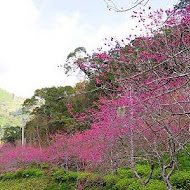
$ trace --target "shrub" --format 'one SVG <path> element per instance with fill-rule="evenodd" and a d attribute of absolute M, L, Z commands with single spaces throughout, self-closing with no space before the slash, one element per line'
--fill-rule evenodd
<path fill-rule="evenodd" d="M 135 178 L 125 178 L 120 180 L 115 184 L 114 188 L 116 189 L 123 190 L 129 189 L 127 188 L 133 183 L 137 181 Z"/>
<path fill-rule="evenodd" d="M 65 177 L 68 182 L 72 182 L 76 181 L 78 177 L 78 173 L 76 172 L 70 171 L 66 173 Z"/>
<path fill-rule="evenodd" d="M 190 170 L 190 161 L 189 156 L 185 153 L 187 152 L 181 151 L 180 152 L 178 157 L 179 161 L 179 166 L 180 170 Z M 190 146 L 189 145 L 186 147 L 189 152 L 190 150 Z"/>
<path fill-rule="evenodd" d="M 137 181 L 135 181 L 128 186 L 127 190 L 166 190 L 165 183 L 163 181 L 155 180 L 150 180 L 148 184 L 145 186 L 143 186 L 140 182 L 136 180 Z"/>
<path fill-rule="evenodd" d="M 54 169 L 51 174 L 53 182 L 52 184 L 48 186 L 45 190 L 75 190 L 75 187 L 77 183 L 78 173 L 76 172 L 71 171 L 67 172 L 62 169 Z"/>
<path fill-rule="evenodd" d="M 129 178 L 132 178 L 134 176 L 132 170 L 130 169 L 121 168 L 117 170 L 115 175 L 111 174 L 109 174 L 105 176 L 104 175 L 105 187 L 104 189 L 115 189 L 119 188 L 116 186 L 119 186 L 123 184 L 125 180 L 129 180 Z"/>
<path fill-rule="evenodd" d="M 99 189 L 103 188 L 103 186 L 105 183 L 104 178 L 99 175 L 92 173 L 90 173 L 80 172 L 78 176 L 78 185 L 82 185 L 85 189 Z"/>
<path fill-rule="evenodd" d="M 42 176 L 45 173 L 39 169 L 35 168 L 28 168 L 24 170 L 20 170 L 12 172 L 8 172 L 0 175 L 0 179 L 3 180 L 10 180 L 23 178 L 36 177 Z"/>
<path fill-rule="evenodd" d="M 6 172 L 8 173 L 4 173 L 0 175 L 0 179 L 4 181 L 7 180 L 11 180 L 16 178 L 16 172 Z"/>
<path fill-rule="evenodd" d="M 137 180 L 133 182 L 129 185 L 127 190 L 143 190 L 143 188 L 142 184 L 138 181 Z M 153 190 L 153 189 L 152 188 L 152 190 Z"/>
<path fill-rule="evenodd" d="M 151 170 L 149 165 L 141 165 L 137 164 L 136 166 L 136 170 L 139 175 L 143 178 L 145 177 L 145 178 L 149 176 L 150 172 L 150 170 Z M 160 168 L 154 168 L 152 176 L 152 180 L 153 179 L 161 180 L 162 178 L 160 171 Z"/>
<path fill-rule="evenodd" d="M 113 189 L 113 190 L 116 188 L 114 186 L 120 179 L 118 176 L 110 174 L 107 175 L 103 177 L 103 178 L 105 182 L 105 186 L 104 189 L 107 190 Z"/>
<path fill-rule="evenodd" d="M 0 181 L 0 189 L 3 190 L 44 190 L 47 186 L 49 182 L 49 179 L 45 177 L 41 176 L 43 177 L 23 178 L 25 179 L 17 179 L 6 181 Z M 67 190 L 69 190 L 68 188 Z"/>
<path fill-rule="evenodd" d="M 35 168 L 28 168 L 28 169 L 21 171 L 20 170 L 17 174 L 17 176 L 21 178 L 36 177 L 42 176 L 44 173 L 42 170 Z"/>
<path fill-rule="evenodd" d="M 92 181 L 96 180 L 99 176 L 99 175 L 93 173 L 89 173 L 81 172 L 78 174 L 78 179 L 81 180 L 85 180 Z"/>
<path fill-rule="evenodd" d="M 177 187 L 175 188 L 180 188 L 185 190 L 189 190 L 190 188 L 190 171 L 181 171 L 179 172 L 178 172 L 172 175 L 170 179 L 171 182 L 173 186 Z"/>
<path fill-rule="evenodd" d="M 146 186 L 141 189 L 144 190 L 166 190 L 166 187 L 164 182 L 163 181 L 155 180 L 150 180 L 150 181 Z"/>
<path fill-rule="evenodd" d="M 132 178 L 133 177 L 133 173 L 131 169 L 127 169 L 121 168 L 122 169 L 118 169 L 116 173 L 117 176 L 122 179 L 123 178 Z"/>
<path fill-rule="evenodd" d="M 61 183 L 57 184 L 58 183 L 53 183 L 49 185 L 43 190 L 76 190 L 76 188 L 70 185 L 65 183 Z"/>
<path fill-rule="evenodd" d="M 136 189 L 143 188 L 143 187 L 134 177 L 134 175 L 131 169 L 127 169 L 121 168 L 122 169 L 118 169 L 115 175 L 111 175 L 111 174 L 105 176 L 104 179 L 106 183 L 106 184 L 105 188 L 110 189 L 119 189 L 121 188 L 126 189 L 127 187 L 133 189 L 133 188 Z M 136 169 L 139 175 L 142 176 L 143 179 L 146 179 L 150 172 L 150 167 L 147 165 L 141 165 L 137 164 L 136 167 Z M 160 180 L 161 178 L 161 176 L 159 168 L 155 168 L 157 169 L 154 169 L 152 177 L 153 179 Z"/>
<path fill-rule="evenodd" d="M 66 180 L 66 172 L 64 170 L 60 169 L 55 169 L 54 171 L 53 169 L 51 176 L 52 174 L 52 180 L 59 183 L 61 182 L 65 182 Z"/>
<path fill-rule="evenodd" d="M 152 175 L 152 179 L 161 180 L 162 178 L 160 170 L 160 168 L 155 168 Z"/>
<path fill-rule="evenodd" d="M 142 177 L 148 176 L 150 172 L 150 166 L 146 165 L 141 165 L 137 164 L 136 166 L 136 170 L 138 174 Z"/>
<path fill-rule="evenodd" d="M 40 168 L 46 170 L 46 169 L 50 169 L 50 164 L 48 163 L 43 162 L 45 163 L 40 163 Z"/>

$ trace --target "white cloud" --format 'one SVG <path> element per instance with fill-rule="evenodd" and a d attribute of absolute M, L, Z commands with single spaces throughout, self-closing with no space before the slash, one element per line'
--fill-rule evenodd
<path fill-rule="evenodd" d="M 76 13 L 72 16 L 68 16 L 63 14 L 59 15 L 52 19 L 50 23 L 45 27 L 41 27 L 37 24 L 40 14 L 39 10 L 35 6 L 32 0 L 0 0 L 0 88 L 3 88 L 17 95 L 27 97 L 32 95 L 35 89 L 48 86 L 59 85 L 74 84 L 76 80 L 76 77 L 66 78 L 63 71 L 56 66 L 63 64 L 67 55 L 75 48 L 79 46 L 85 46 L 88 50 L 96 47 L 103 43 L 102 39 L 107 36 L 119 36 L 123 37 L 128 35 L 130 27 L 134 24 L 132 21 L 121 24 L 114 28 L 110 26 L 102 26 L 96 27 L 89 24 L 87 25 L 81 25 L 80 20 L 80 13 Z"/>

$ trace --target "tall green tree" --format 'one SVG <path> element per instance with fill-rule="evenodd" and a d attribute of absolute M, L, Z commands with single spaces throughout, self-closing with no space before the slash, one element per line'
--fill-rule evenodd
<path fill-rule="evenodd" d="M 70 86 L 60 87 L 44 88 L 36 90 L 34 95 L 30 99 L 26 99 L 22 107 L 30 114 L 31 118 L 27 123 L 25 132 L 28 143 L 34 144 L 38 146 L 42 146 L 46 145 L 50 143 L 50 136 L 58 132 L 64 132 L 70 134 L 75 132 L 79 130 L 83 130 L 88 126 L 82 126 L 78 124 L 74 116 L 77 113 L 83 112 L 86 108 L 85 107 L 86 103 L 85 102 L 85 93 L 83 93 L 84 87 L 82 87 L 82 84 L 78 84 L 74 89 Z"/>

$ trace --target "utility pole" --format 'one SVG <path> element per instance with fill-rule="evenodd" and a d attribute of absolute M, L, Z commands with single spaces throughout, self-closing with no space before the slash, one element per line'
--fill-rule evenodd
<path fill-rule="evenodd" d="M 22 132 L 21 136 L 22 134 L 22 139 L 21 144 L 23 148 L 25 145 L 25 130 L 26 122 L 26 118 L 24 116 L 23 109 L 22 112 L 22 123 L 21 130 L 22 128 Z"/>

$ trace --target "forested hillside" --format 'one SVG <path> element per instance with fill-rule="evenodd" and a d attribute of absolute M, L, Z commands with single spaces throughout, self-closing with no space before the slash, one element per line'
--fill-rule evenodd
<path fill-rule="evenodd" d="M 24 100 L 24 98 L 17 97 L 10 93 L 2 89 L 0 89 L 0 122 L 1 130 L 6 127 L 13 127 L 20 126 L 21 124 L 21 106 Z"/>

